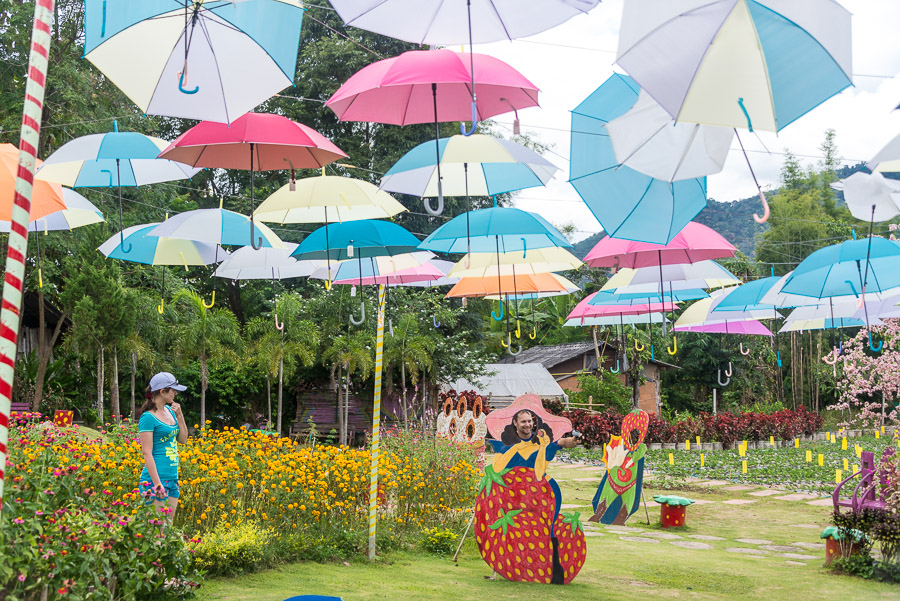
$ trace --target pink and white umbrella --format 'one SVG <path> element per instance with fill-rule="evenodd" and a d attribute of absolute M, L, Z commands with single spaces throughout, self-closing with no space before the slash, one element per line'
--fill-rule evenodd
<path fill-rule="evenodd" d="M 607 237 L 599 241 L 585 258 L 585 263 L 592 267 L 636 268 L 694 262 L 735 256 L 736 249 L 722 236 L 707 226 L 695 222 L 691 222 L 666 245 L 634 241 Z"/>
<path fill-rule="evenodd" d="M 749 320 L 735 321 L 726 321 L 714 323 L 700 324 L 680 326 L 676 325 L 671 329 L 676 332 L 690 332 L 711 333 L 767 336 L 772 337 L 773 335 L 767 327 L 759 321 L 754 319 Z"/>
<path fill-rule="evenodd" d="M 448 275 L 432 262 L 428 262 L 421 265 L 388 273 L 366 276 L 359 278 L 349 278 L 341 280 L 335 280 L 332 284 L 369 285 L 384 285 L 393 286 L 411 284 L 423 282 L 434 282 L 444 278 Z"/>

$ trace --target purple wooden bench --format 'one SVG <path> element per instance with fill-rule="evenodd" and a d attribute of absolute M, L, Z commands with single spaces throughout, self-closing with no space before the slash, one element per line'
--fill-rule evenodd
<path fill-rule="evenodd" d="M 854 513 L 859 513 L 866 509 L 885 509 L 885 500 L 878 497 L 875 478 L 876 466 L 873 452 L 866 451 L 861 454 L 861 465 L 860 470 L 838 484 L 833 493 L 833 503 L 835 512 L 840 512 L 842 507 L 849 508 Z M 841 499 L 840 494 L 842 487 L 859 475 L 859 480 L 850 499 Z M 894 450 L 890 448 L 885 448 L 880 461 L 885 461 L 894 454 Z"/>

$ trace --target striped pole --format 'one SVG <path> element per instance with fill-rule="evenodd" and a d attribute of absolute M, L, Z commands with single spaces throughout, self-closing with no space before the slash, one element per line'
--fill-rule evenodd
<path fill-rule="evenodd" d="M 368 521 L 369 530 L 368 547 L 368 558 L 374 561 L 376 550 L 377 500 L 378 492 L 378 467 L 380 436 L 380 412 L 382 385 L 382 367 L 385 312 L 385 285 L 379 285 L 378 298 L 377 330 L 375 364 L 374 400 L 372 434 L 370 487 Z"/>
<path fill-rule="evenodd" d="M 54 0 L 36 0 L 19 147 L 19 158 L 7 254 L 6 266 L 0 311 L 0 511 L 2 507 L 8 437 L 8 427 L 20 316 L 27 249 L 27 228 L 30 216 L 32 191 L 39 137 L 51 36 L 51 25 L 53 20 Z"/>

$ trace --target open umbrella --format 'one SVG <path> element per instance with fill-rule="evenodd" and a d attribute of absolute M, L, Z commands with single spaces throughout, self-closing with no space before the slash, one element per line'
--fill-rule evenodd
<path fill-rule="evenodd" d="M 374 220 L 362 220 L 343 223 L 330 224 L 319 228 L 308 235 L 291 255 L 299 260 L 312 259 L 344 261 L 348 259 L 398 255 L 418 250 L 419 240 L 409 232 L 400 226 L 391 222 Z M 326 232 L 328 232 L 328 240 L 326 243 Z"/>
<path fill-rule="evenodd" d="M 42 232 L 68 230 L 105 221 L 103 214 L 96 206 L 77 192 L 68 188 L 62 188 L 62 197 L 66 207 L 37 218 L 33 213 L 28 227 L 28 232 Z M 0 223 L 0 232 L 5 233 L 10 231 L 10 220 L 4 218 Z"/>
<path fill-rule="evenodd" d="M 246 229 L 250 217 L 229 210 L 219 209 L 198 209 L 180 213 L 168 219 L 150 231 L 149 235 L 198 241 L 216 244 L 244 246 L 247 242 Z M 284 244 L 276 234 L 267 226 L 261 223 L 256 226 L 261 235 L 262 247 L 285 248 Z"/>
<path fill-rule="evenodd" d="M 455 264 L 449 275 L 453 277 L 496 277 L 498 273 L 502 275 L 512 275 L 514 270 L 519 275 L 575 270 L 579 268 L 584 264 L 565 249 L 557 247 L 549 247 L 529 251 L 524 258 L 522 253 L 517 251 L 504 253 L 500 253 L 499 257 L 488 253 L 474 253 L 466 256 Z"/>
<path fill-rule="evenodd" d="M 804 319 L 801 318 L 793 319 L 790 314 L 779 331 L 779 333 L 784 333 L 798 331 L 805 331 L 826 329 L 831 330 L 855 327 L 867 327 L 866 323 L 863 319 L 853 318 L 836 318 L 834 319 L 821 317 Z M 883 325 L 882 320 L 875 318 L 870 318 L 869 326 Z"/>
<path fill-rule="evenodd" d="M 168 143 L 161 139 L 148 136 L 135 132 L 119 132 L 114 121 L 114 131 L 103 134 L 95 134 L 79 137 L 63 145 L 45 160 L 40 172 L 42 178 L 73 187 L 116 187 L 118 192 L 120 230 L 124 230 L 122 219 L 122 187 L 135 187 L 157 183 L 189 179 L 200 170 L 172 160 L 162 160 L 156 157 Z M 124 244 L 124 234 L 120 234 L 122 250 L 127 253 L 130 247 Z"/>
<path fill-rule="evenodd" d="M 0 145 L 0 197 L 3 201 L 0 205 L 0 220 L 11 221 L 15 188 L 16 176 L 18 168 L 19 149 L 12 144 L 5 143 Z M 53 180 L 45 180 L 39 172 L 34 180 L 32 196 L 32 205 L 30 215 L 31 221 L 66 208 L 63 188 Z M 41 166 L 41 162 L 37 160 L 37 167 Z"/>
<path fill-rule="evenodd" d="M 150 231 L 159 223 L 150 223 L 128 227 L 123 231 L 124 241 L 132 250 L 124 251 L 122 247 L 123 243 L 119 235 L 113 235 L 97 249 L 107 257 L 151 265 L 180 265 L 187 266 L 209 265 L 223 260 L 228 257 L 229 253 L 216 244 L 179 239 L 165 238 L 151 235 Z"/>
<path fill-rule="evenodd" d="M 732 286 L 741 282 L 736 276 L 720 265 L 710 260 L 693 263 L 662 265 L 657 267 L 627 268 L 619 269 L 600 290 L 633 293 L 659 292 L 663 294 L 677 290 L 719 288 Z"/>
<path fill-rule="evenodd" d="M 585 262 L 592 267 L 633 268 L 695 262 L 734 256 L 736 249 L 718 233 L 706 226 L 692 221 L 666 244 L 657 244 L 607 237 L 600 240 L 585 257 Z"/>
<path fill-rule="evenodd" d="M 627 75 L 613 74 L 572 111 L 570 167 L 569 180 L 608 234 L 615 237 L 664 244 L 672 240 L 707 204 L 705 177 L 672 181 L 657 179 L 622 164 L 617 158 L 606 126 L 611 121 L 625 114 L 636 103 L 639 93 L 639 86 Z"/>
<path fill-rule="evenodd" d="M 532 274 L 484 277 L 470 277 L 462 278 L 447 294 L 447 298 L 458 297 L 481 297 L 489 295 L 552 292 L 566 292 L 565 286 L 550 273 Z"/>
<path fill-rule="evenodd" d="M 132 0 L 85 0 L 85 56 L 147 114 L 230 122 L 294 82 L 303 11 L 302 5 L 297 0 L 164 0 L 136 2 Z"/>
<path fill-rule="evenodd" d="M 568 327 L 603 326 L 634 325 L 656 323 L 661 323 L 668 320 L 663 312 L 637 315 L 621 315 L 575 318 L 566 320 L 563 326 Z"/>
<path fill-rule="evenodd" d="M 298 245 L 284 242 L 283 248 L 266 247 L 254 250 L 251 246 L 244 246 L 236 250 L 218 266 L 213 274 L 215 276 L 235 280 L 264 279 L 285 279 L 309 276 L 321 265 L 321 261 L 299 261 L 289 256 Z"/>
<path fill-rule="evenodd" d="M 391 255 L 366 256 L 363 260 L 358 253 L 356 257 L 334 263 L 329 266 L 322 264 L 310 277 L 314 279 L 330 279 L 335 281 L 340 280 L 350 283 L 360 283 L 361 278 L 392 274 L 425 266 L 434 258 L 435 254 L 425 251 L 417 251 Z M 437 277 L 442 277 L 446 274 L 442 273 Z"/>
<path fill-rule="evenodd" d="M 347 155 L 322 135 L 310 128 L 279 115 L 262 113 L 247 113 L 234 121 L 231 125 L 209 121 L 204 121 L 183 133 L 160 154 L 160 158 L 167 158 L 198 167 L 250 170 L 250 245 L 258 249 L 262 244 L 261 238 L 257 241 L 254 228 L 254 171 L 309 168 L 320 168 Z"/>
<path fill-rule="evenodd" d="M 437 229 L 421 243 L 420 249 L 446 253 L 489 252 L 493 253 L 512 252 L 521 252 L 526 259 L 529 250 L 551 247 L 561 247 L 570 248 L 571 244 L 548 222 L 540 215 L 514 208 L 495 207 L 471 211 L 454 218 Z"/>

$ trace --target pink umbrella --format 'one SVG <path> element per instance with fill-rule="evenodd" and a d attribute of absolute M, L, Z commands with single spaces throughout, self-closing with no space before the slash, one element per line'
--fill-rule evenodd
<path fill-rule="evenodd" d="M 752 319 L 750 320 L 735 321 L 673 327 L 673 331 L 691 332 L 714 333 L 745 335 L 750 335 L 773 336 L 769 329 L 758 320 Z"/>
<path fill-rule="evenodd" d="M 239 169 L 247 169 L 251 171 L 250 194 L 250 244 L 257 250 L 262 246 L 262 238 L 256 239 L 253 219 L 254 205 L 254 171 L 290 169 L 293 181 L 294 169 L 307 168 L 320 168 L 347 155 L 325 137 L 310 128 L 279 115 L 263 113 L 247 113 L 230 124 L 204 121 L 183 133 L 158 156 L 197 167 Z"/>
<path fill-rule="evenodd" d="M 707 226 L 695 222 L 691 222 L 666 245 L 632 241 L 607 237 L 598 242 L 583 261 L 592 267 L 634 268 L 696 262 L 700 261 L 734 256 L 737 249 L 719 234 Z"/>
<path fill-rule="evenodd" d="M 538 88 L 516 70 L 504 62 L 491 56 L 479 54 L 469 55 L 446 49 L 412 51 L 368 65 L 349 78 L 331 97 L 326 103 L 342 121 L 364 121 L 400 125 L 467 120 L 471 114 L 471 83 L 470 58 L 474 65 L 477 118 L 482 119 L 511 111 L 538 105 Z"/>
<path fill-rule="evenodd" d="M 357 285 L 376 285 L 374 284 L 393 286 L 421 282 L 434 281 L 446 277 L 446 274 L 433 264 L 429 262 L 418 266 L 382 275 L 370 276 L 359 278 L 350 278 L 342 280 L 335 280 L 333 284 L 338 285 L 342 284 Z"/>
<path fill-rule="evenodd" d="M 435 142 L 437 162 L 438 206 L 433 210 L 426 199 L 424 206 L 429 215 L 441 215 L 443 208 L 443 195 L 440 171 L 439 122 L 464 120 L 471 115 L 472 129 L 461 133 L 468 135 L 474 133 L 477 120 L 528 107 L 538 105 L 538 89 L 515 69 L 500 60 L 486 55 L 458 53 L 448 49 L 407 51 L 397 57 L 382 60 L 364 67 L 344 83 L 326 103 L 342 121 L 362 121 L 402 125 L 433 122 L 435 126 Z M 518 118 L 513 129 L 517 132 Z"/>
<path fill-rule="evenodd" d="M 590 301 L 596 293 L 586 297 L 580 301 L 568 316 L 567 319 L 576 319 L 592 317 L 619 315 L 638 315 L 643 313 L 665 311 L 669 312 L 677 309 L 677 304 L 669 301 L 662 303 L 648 303 L 629 305 L 590 305 Z"/>

